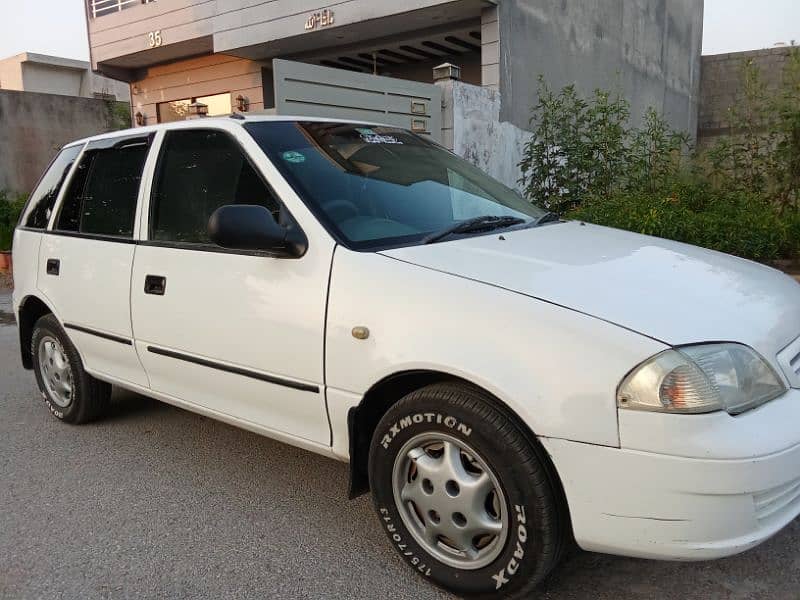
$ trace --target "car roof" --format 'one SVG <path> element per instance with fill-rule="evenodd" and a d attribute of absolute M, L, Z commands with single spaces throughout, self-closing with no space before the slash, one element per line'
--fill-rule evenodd
<path fill-rule="evenodd" d="M 340 119 L 317 117 L 281 115 L 255 114 L 244 115 L 240 113 L 232 115 L 200 118 L 118 130 L 75 140 L 67 143 L 64 147 L 79 145 L 92 141 L 145 135 L 162 130 L 181 129 L 196 127 L 202 125 L 224 124 L 229 126 L 233 124 L 242 124 L 258 122 L 294 122 L 298 121 L 309 122 L 353 124 L 373 126 L 379 126 L 398 127 L 390 124 L 349 119 Z"/>

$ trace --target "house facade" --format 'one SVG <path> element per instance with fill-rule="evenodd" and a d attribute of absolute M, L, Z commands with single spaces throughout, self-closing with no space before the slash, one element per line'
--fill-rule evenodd
<path fill-rule="evenodd" d="M 426 133 L 510 183 L 516 178 L 513 167 L 535 102 L 538 76 L 542 74 L 554 89 L 573 82 L 587 91 L 599 86 L 617 86 L 632 99 L 634 115 L 650 105 L 664 112 L 675 127 L 696 131 L 703 2 L 698 0 L 631 0 L 609 3 L 584 3 L 559 0 L 337 0 L 85 0 L 92 66 L 100 74 L 129 82 L 135 121 L 141 125 L 186 118 L 200 104 L 209 115 L 262 111 L 388 122 Z M 445 63 L 458 68 L 441 69 L 435 77 L 434 68 Z M 498 149 L 505 151 L 505 159 L 497 162 Z"/>

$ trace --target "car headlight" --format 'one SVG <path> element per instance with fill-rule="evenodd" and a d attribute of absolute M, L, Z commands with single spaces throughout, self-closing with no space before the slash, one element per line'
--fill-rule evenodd
<path fill-rule="evenodd" d="M 724 410 L 731 414 L 737 414 L 755 407 L 787 392 L 786 386 L 769 364 L 752 349 L 744 345 L 729 343 L 714 343 L 680 347 L 662 352 L 641 364 L 625 377 L 618 389 L 617 401 L 620 408 L 679 413 L 703 413 Z"/>

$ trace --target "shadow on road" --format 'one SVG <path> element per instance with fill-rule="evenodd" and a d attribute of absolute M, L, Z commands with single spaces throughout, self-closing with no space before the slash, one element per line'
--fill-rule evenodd
<path fill-rule="evenodd" d="M 108 422 L 120 422 L 143 416 L 157 416 L 157 413 L 165 413 L 173 409 L 172 407 L 157 400 L 115 387 L 113 390 L 111 400 L 107 409 L 103 417 L 103 421 Z"/>

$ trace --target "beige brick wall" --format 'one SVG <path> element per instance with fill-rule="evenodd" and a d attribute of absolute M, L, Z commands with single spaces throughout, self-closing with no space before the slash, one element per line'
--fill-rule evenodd
<path fill-rule="evenodd" d="M 767 85 L 767 89 L 777 92 L 782 84 L 784 67 L 789 58 L 790 49 L 785 47 L 736 53 L 702 56 L 698 128 L 698 141 L 700 145 L 711 143 L 717 136 L 730 134 L 730 126 L 727 109 L 740 103 L 743 92 L 742 69 L 745 61 L 752 61 L 758 66 L 762 80 Z"/>

